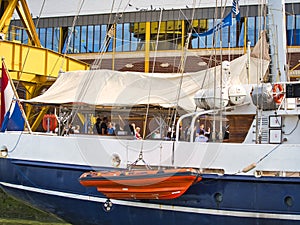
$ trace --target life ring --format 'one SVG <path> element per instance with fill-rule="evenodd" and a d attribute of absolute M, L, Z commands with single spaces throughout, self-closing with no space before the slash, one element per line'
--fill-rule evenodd
<path fill-rule="evenodd" d="M 42 126 L 45 131 L 54 131 L 57 126 L 57 122 L 56 118 L 54 114 L 47 114 L 43 116 Z"/>
<path fill-rule="evenodd" d="M 273 98 L 275 102 L 276 103 L 280 104 L 282 101 L 284 97 L 283 88 L 284 87 L 280 84 L 274 84 L 272 91 L 273 93 Z"/>

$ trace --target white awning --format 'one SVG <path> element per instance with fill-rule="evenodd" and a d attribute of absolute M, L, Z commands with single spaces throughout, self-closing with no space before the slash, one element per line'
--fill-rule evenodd
<path fill-rule="evenodd" d="M 220 84 L 220 73 L 221 65 L 215 68 L 211 68 L 207 70 L 193 73 L 178 74 L 162 73 L 121 72 L 108 70 L 73 71 L 62 74 L 48 90 L 43 94 L 25 102 L 36 103 L 54 104 L 83 103 L 92 105 L 113 106 L 120 106 L 124 105 L 128 106 L 144 104 L 149 104 L 165 106 L 173 106 L 177 105 L 177 99 L 179 99 L 178 106 L 187 111 L 192 111 L 195 109 L 194 96 L 196 92 L 202 88 L 213 88 L 214 81 Z M 258 82 L 256 76 L 259 68 L 263 68 L 262 72 L 265 73 L 268 67 L 268 60 L 261 63 L 255 58 L 251 58 L 251 71 L 254 71 L 255 76 L 248 77 L 246 69 L 247 60 L 247 56 L 244 55 L 230 62 L 230 84 L 249 84 Z"/>

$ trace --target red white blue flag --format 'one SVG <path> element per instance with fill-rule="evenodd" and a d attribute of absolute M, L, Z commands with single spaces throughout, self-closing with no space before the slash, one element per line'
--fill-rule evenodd
<path fill-rule="evenodd" d="M 23 131 L 24 127 L 25 121 L 22 115 L 21 109 L 19 104 L 16 100 L 16 96 L 15 96 L 13 88 L 9 78 L 7 70 L 3 61 L 2 62 L 2 69 L 1 90 L 1 114 L 0 123 L 1 129 L 0 131 L 3 132 L 7 130 L 10 131 Z"/>

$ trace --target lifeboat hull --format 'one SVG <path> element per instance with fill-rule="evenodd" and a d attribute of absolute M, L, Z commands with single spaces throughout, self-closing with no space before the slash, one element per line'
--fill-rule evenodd
<path fill-rule="evenodd" d="M 171 169 L 162 171 L 144 170 L 130 171 L 98 172 L 89 172 L 82 174 L 79 180 L 82 185 L 88 187 L 97 187 L 97 190 L 112 199 L 172 199 L 177 198 L 184 194 L 189 187 L 195 183 L 199 182 L 201 179 L 199 172 L 194 169 Z"/>

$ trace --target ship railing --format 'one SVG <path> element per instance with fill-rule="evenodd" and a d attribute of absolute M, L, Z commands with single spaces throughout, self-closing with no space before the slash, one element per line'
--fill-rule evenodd
<path fill-rule="evenodd" d="M 194 127 L 195 125 L 196 120 L 199 116 L 209 114 L 214 114 L 224 111 L 235 109 L 237 107 L 238 107 L 250 104 L 250 102 L 246 102 L 244 103 L 239 105 L 224 107 L 225 108 L 207 110 L 201 109 L 201 111 L 194 112 L 182 115 L 178 120 L 176 126 L 176 137 L 175 141 L 178 142 L 179 140 L 180 125 L 183 119 L 190 117 L 192 117 L 191 123 L 190 124 L 190 128 Z M 193 142 L 194 138 L 194 132 L 193 133 L 192 131 L 189 139 L 191 139 L 188 141 Z"/>

